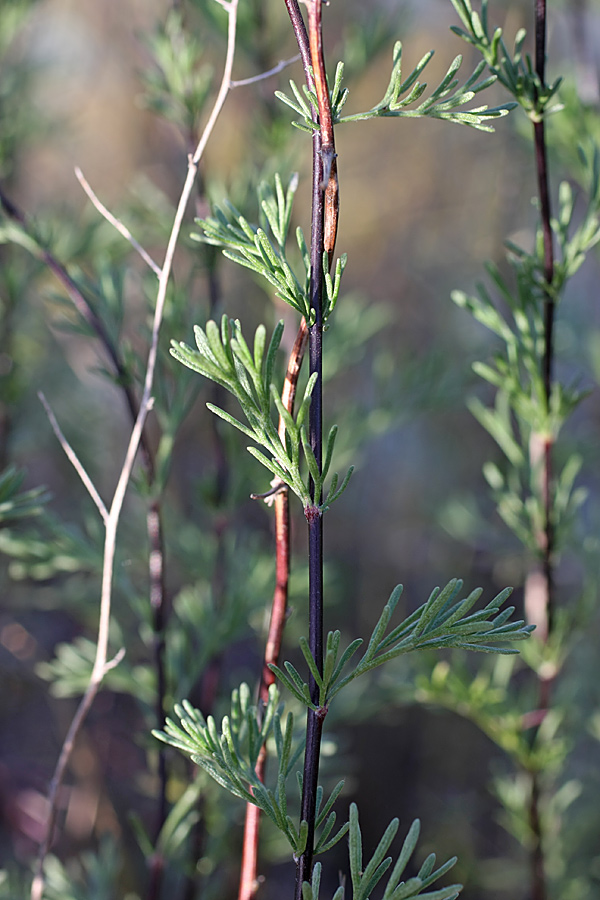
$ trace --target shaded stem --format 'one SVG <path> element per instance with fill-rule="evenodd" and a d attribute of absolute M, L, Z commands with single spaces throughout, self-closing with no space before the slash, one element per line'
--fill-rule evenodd
<path fill-rule="evenodd" d="M 546 407 L 546 413 L 549 413 L 552 389 L 554 345 L 555 304 L 551 289 L 554 273 L 554 254 L 551 222 L 552 216 L 550 198 L 545 125 L 543 120 L 534 123 L 535 156 L 543 240 L 545 296 L 544 301 L 544 347 L 542 369 Z M 542 436 L 543 445 L 542 478 L 542 494 L 544 510 L 544 533 L 540 548 L 542 555 L 542 566 L 546 589 L 546 609 L 545 638 L 550 628 L 553 603 L 554 581 L 553 564 L 554 532 L 552 518 L 552 455 L 553 437 L 549 432 Z M 545 85 L 546 23 L 546 0 L 536 0 L 535 6 L 536 50 L 535 68 L 541 84 Z"/>
<path fill-rule="evenodd" d="M 542 838 L 542 827 L 540 817 L 540 791 L 538 774 L 534 772 L 531 776 L 531 792 L 529 810 L 529 823 L 533 838 L 533 846 L 530 853 L 531 881 L 532 889 L 531 900 L 547 900 L 547 896 Z"/>
<path fill-rule="evenodd" d="M 544 308 L 544 346 L 542 362 L 542 374 L 547 418 L 549 418 L 553 381 L 555 304 L 552 289 L 554 273 L 554 256 L 545 124 L 543 117 L 534 122 L 534 147 L 543 242 Z M 553 462 L 552 453 L 554 439 L 549 426 L 544 435 L 532 435 L 532 441 L 538 445 L 531 454 L 533 458 L 539 453 L 541 466 L 541 492 L 544 511 L 544 529 L 538 540 L 541 557 L 542 591 L 537 615 L 540 640 L 546 641 L 551 629 L 554 600 L 554 537 L 552 499 Z M 531 775 L 531 791 L 529 809 L 529 824 L 534 843 L 530 852 L 531 900 L 547 900 L 548 895 L 545 870 L 544 839 L 540 808 L 540 786 L 538 773 L 534 771 Z M 545 85 L 547 16 L 546 0 L 535 0 L 535 69 L 541 85 Z M 538 675 L 539 708 L 543 716 L 548 708 L 550 684 L 549 680 Z"/>

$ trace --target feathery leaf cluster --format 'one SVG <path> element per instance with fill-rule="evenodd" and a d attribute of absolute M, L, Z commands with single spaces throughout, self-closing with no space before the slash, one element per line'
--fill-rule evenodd
<path fill-rule="evenodd" d="M 243 336 L 239 320 L 230 321 L 223 315 L 220 330 L 214 321 L 209 320 L 205 331 L 198 326 L 194 328 L 197 347 L 196 351 L 182 342 L 172 342 L 171 354 L 183 364 L 220 385 L 237 398 L 249 425 L 242 423 L 227 412 L 211 403 L 207 404 L 208 408 L 268 451 L 269 458 L 253 446 L 247 450 L 282 483 L 290 487 L 306 507 L 312 504 L 309 485 L 300 472 L 300 446 L 306 461 L 308 470 L 315 483 L 314 505 L 318 507 L 323 496 L 323 487 L 331 464 L 337 431 L 335 424 L 329 432 L 324 463 L 320 472 L 307 437 L 305 423 L 311 396 L 317 377 L 316 373 L 309 378 L 295 418 L 284 408 L 279 391 L 273 381 L 273 370 L 276 354 L 283 332 L 283 322 L 278 322 L 267 349 L 265 328 L 261 325 L 256 329 L 252 354 Z M 322 510 L 337 499 L 345 489 L 353 471 L 352 466 L 338 488 L 339 477 L 335 472 Z M 271 414 L 272 404 L 285 422 L 285 442 L 281 439 Z"/>
<path fill-rule="evenodd" d="M 590 200 L 581 222 L 576 228 L 572 227 L 575 200 L 571 186 L 563 182 L 559 192 L 559 213 L 552 226 L 560 253 L 555 265 L 552 284 L 547 287 L 544 278 L 542 234 L 539 230 L 534 250 L 529 252 L 511 243 L 507 244 L 509 261 L 515 274 L 515 286 L 511 287 L 495 266 L 488 263 L 488 274 L 509 315 L 504 314 L 483 283 L 478 285 L 478 296 L 471 296 L 461 291 L 452 292 L 453 302 L 469 311 L 473 317 L 501 339 L 503 345 L 490 362 L 475 362 L 473 368 L 477 374 L 496 388 L 494 407 L 488 407 L 475 397 L 469 403 L 472 413 L 498 444 L 511 468 L 505 475 L 495 463 L 486 463 L 484 474 L 494 493 L 499 515 L 524 545 L 537 555 L 541 551 L 536 537 L 543 528 L 545 514 L 541 483 L 539 475 L 544 441 L 555 441 L 565 421 L 586 394 L 554 381 L 548 402 L 540 363 L 545 335 L 544 306 L 548 289 L 556 305 L 568 280 L 581 265 L 587 252 L 600 241 L 600 159 L 597 151 L 590 161 Z M 579 456 L 571 455 L 554 482 L 552 509 L 553 525 L 559 536 L 585 498 L 584 491 L 573 489 L 581 464 Z M 532 441 L 538 445 L 538 453 L 531 453 Z"/>
<path fill-rule="evenodd" d="M 214 217 L 195 220 L 202 229 L 202 234 L 192 234 L 193 239 L 223 248 L 223 256 L 263 276 L 275 289 L 275 293 L 306 319 L 310 326 L 315 320 L 315 311 L 311 309 L 309 293 L 310 273 L 310 256 L 302 229 L 296 228 L 296 241 L 303 261 L 304 279 L 298 278 L 287 258 L 286 249 L 291 220 L 293 200 L 298 184 L 298 177 L 294 172 L 285 191 L 280 176 L 276 174 L 273 186 L 267 182 L 262 182 L 258 188 L 258 195 L 264 227 L 251 224 L 231 203 L 226 203 L 224 210 L 216 206 Z M 347 260 L 345 254 L 336 261 L 333 277 L 329 273 L 329 260 L 325 253 L 323 263 L 326 294 L 323 311 L 323 321 L 327 320 L 334 308 L 339 295 L 341 279 Z"/>
<path fill-rule="evenodd" d="M 373 631 L 364 654 L 351 672 L 344 675 L 343 670 L 364 641 L 359 638 L 354 640 L 338 659 L 341 635 L 339 631 L 328 633 L 323 671 L 321 675 L 304 637 L 300 642 L 302 653 L 319 689 L 319 706 L 326 707 L 338 692 L 357 677 L 398 656 L 419 649 L 456 648 L 503 654 L 515 654 L 516 649 L 502 646 L 508 642 L 527 639 L 534 628 L 520 620 L 508 622 L 515 609 L 511 606 L 501 611 L 501 607 L 513 589 L 507 587 L 495 597 L 480 611 L 469 613 L 481 595 L 482 589 L 476 589 L 463 599 L 457 599 L 464 583 L 458 579 L 452 579 L 442 590 L 435 588 L 426 602 L 386 635 L 386 631 L 403 589 L 399 584 L 392 593 Z M 298 700 L 315 711 L 318 707 L 311 699 L 308 685 L 293 665 L 286 661 L 283 670 L 276 666 L 270 666 L 280 680 Z"/>
<path fill-rule="evenodd" d="M 488 0 L 482 0 L 481 16 L 473 9 L 470 0 L 452 0 L 453 5 L 465 27 L 466 31 L 456 26 L 451 26 L 451 30 L 470 44 L 477 48 L 490 70 L 510 93 L 533 121 L 540 121 L 544 115 L 559 111 L 563 106 L 559 103 L 551 104 L 563 79 L 558 77 L 552 85 L 543 84 L 534 69 L 529 55 L 522 52 L 526 34 L 525 29 L 520 29 L 516 35 L 514 51 L 512 57 L 504 42 L 501 28 L 497 27 L 491 36 L 488 23 Z"/>
<path fill-rule="evenodd" d="M 165 731 L 153 731 L 156 738 L 183 751 L 218 783 L 240 799 L 258 806 L 286 837 L 295 855 L 302 853 L 306 846 L 308 827 L 304 820 L 297 829 L 288 811 L 288 799 L 286 783 L 304 748 L 302 742 L 293 747 L 294 717 L 290 711 L 282 728 L 282 708 L 279 704 L 279 693 L 275 685 L 271 685 L 267 705 L 261 708 L 250 704 L 250 690 L 245 683 L 232 692 L 231 715 L 223 717 L 220 734 L 212 716 L 206 718 L 186 700 L 175 708 L 181 727 L 170 719 L 166 720 Z M 316 828 L 321 830 L 315 848 L 316 853 L 325 852 L 341 839 L 348 829 L 347 823 L 331 838 L 337 815 L 332 808 L 345 783 L 340 780 L 324 804 L 324 790 L 320 785 L 317 791 Z M 275 790 L 268 789 L 257 775 L 256 769 L 261 748 L 271 736 L 274 740 L 278 767 Z M 302 776 L 297 772 L 300 788 Z"/>
<path fill-rule="evenodd" d="M 402 882 L 401 878 L 416 847 L 420 833 L 420 822 L 417 818 L 412 823 L 384 890 L 383 900 L 409 900 L 418 896 L 424 900 L 456 900 L 463 885 L 455 884 L 430 891 L 426 890 L 453 867 L 457 861 L 455 856 L 435 870 L 436 856 L 432 853 L 425 859 L 416 876 Z M 363 866 L 363 847 L 357 806 L 352 802 L 349 812 L 349 856 L 351 879 L 351 900 L 369 900 L 374 890 L 394 862 L 392 856 L 386 856 L 399 828 L 399 820 L 394 818 L 385 831 L 368 863 Z M 321 868 L 317 862 L 310 882 L 303 883 L 303 900 L 319 900 Z M 331 900 L 345 900 L 344 886 L 339 886 Z"/>
<path fill-rule="evenodd" d="M 348 96 L 348 90 L 341 88 L 344 68 L 342 62 L 338 63 L 333 89 L 330 93 L 333 122 L 337 124 L 382 117 L 425 117 L 441 119 L 470 126 L 482 131 L 490 132 L 494 130 L 486 121 L 504 116 L 517 104 L 509 103 L 493 108 L 484 105 L 468 110 L 461 109 L 479 93 L 493 84 L 497 78 L 495 74 L 477 81 L 486 65 L 485 61 L 480 62 L 465 83 L 459 87 L 456 75 L 462 64 L 462 56 L 456 56 L 440 83 L 431 94 L 417 105 L 409 108 L 420 100 L 427 88 L 427 83 L 418 80 L 434 54 L 433 50 L 425 54 L 406 79 L 402 79 L 402 44 L 399 40 L 394 46 L 392 71 L 387 89 L 381 101 L 368 111 L 345 116 L 340 115 Z M 293 98 L 278 90 L 275 95 L 302 118 L 292 123 L 301 130 L 312 132 L 315 128 L 311 107 L 316 106 L 316 96 L 305 85 L 302 92 L 291 79 L 290 84 Z"/>

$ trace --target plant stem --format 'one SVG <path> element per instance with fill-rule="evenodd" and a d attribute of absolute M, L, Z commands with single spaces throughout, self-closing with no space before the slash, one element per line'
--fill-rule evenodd
<path fill-rule="evenodd" d="M 221 85 L 210 116 L 193 155 L 188 159 L 188 171 L 181 191 L 160 274 L 152 327 L 152 335 L 145 372 L 142 396 L 106 522 L 99 621 L 96 654 L 90 681 L 79 705 L 62 747 L 49 791 L 49 811 L 31 889 L 31 900 L 42 900 L 45 884 L 44 863 L 52 841 L 57 815 L 57 803 L 58 795 L 76 738 L 106 673 L 122 656 L 108 662 L 108 642 L 112 595 L 113 573 L 117 531 L 125 495 L 138 449 L 141 443 L 145 421 L 153 403 L 152 393 L 158 353 L 159 338 L 167 292 L 171 277 L 174 257 L 184 217 L 204 150 L 227 96 L 231 79 L 236 40 L 238 0 L 220 0 L 228 15 L 228 40 L 226 57 Z"/>
<path fill-rule="evenodd" d="M 309 329 L 309 360 L 310 374 L 317 374 L 309 412 L 309 441 L 320 471 L 322 466 L 322 336 L 323 258 L 326 250 L 331 265 L 337 232 L 339 197 L 333 127 L 322 42 L 322 0 L 304 0 L 308 16 L 308 34 L 296 0 L 285 0 L 302 58 L 307 86 L 316 89 L 320 127 L 313 130 L 313 150 L 310 299 L 313 321 Z M 308 709 L 301 809 L 301 820 L 308 823 L 307 847 L 297 860 L 295 900 L 302 900 L 302 883 L 309 880 L 312 872 L 317 786 L 323 721 L 327 710 L 319 708 L 316 712 Z M 314 485 L 311 485 L 313 503 L 304 509 L 308 527 L 309 565 L 309 646 L 320 673 L 323 665 L 323 525 L 321 511 L 315 506 Z M 310 674 L 309 687 L 313 701 L 318 704 L 318 687 Z"/>
<path fill-rule="evenodd" d="M 312 63 L 308 36 L 303 18 L 299 6 L 298 0 L 284 0 L 292 25 L 300 53 L 307 85 L 313 86 L 311 71 Z"/>
<path fill-rule="evenodd" d="M 530 453 L 532 465 L 541 465 L 541 494 L 544 512 L 544 528 L 538 539 L 542 573 L 531 572 L 526 587 L 526 612 L 529 619 L 534 618 L 540 640 L 545 643 L 551 630 L 554 599 L 554 564 L 553 560 L 554 538 L 552 500 L 552 451 L 554 439 L 549 426 L 543 435 L 532 434 Z M 555 307 L 552 289 L 554 271 L 554 256 L 551 220 L 551 210 L 544 115 L 534 122 L 534 146 L 543 241 L 544 303 L 544 346 L 542 362 L 542 371 L 546 415 L 549 420 L 550 405 L 553 383 L 554 332 Z M 534 839 L 530 854 L 532 900 L 548 900 L 544 853 L 544 837 L 540 811 L 540 786 L 538 773 L 534 771 L 531 775 L 531 790 L 529 810 L 529 825 Z M 535 0 L 535 67 L 541 86 L 545 86 L 546 42 L 547 19 L 546 0 Z M 547 677 L 538 673 L 539 707 L 542 714 L 548 709 L 550 683 Z M 537 598 L 537 602 L 532 604 L 532 596 Z M 537 584 L 537 590 L 530 589 Z"/>
<path fill-rule="evenodd" d="M 551 220 L 551 211 L 544 118 L 534 124 L 535 155 L 543 239 L 545 295 L 544 306 L 544 336 L 543 377 L 546 407 L 548 414 L 552 390 L 555 306 L 551 288 L 554 272 L 554 256 Z M 553 586 L 554 577 L 552 560 L 554 540 L 552 516 L 552 452 L 553 438 L 549 432 L 542 436 L 542 494 L 544 509 L 544 534 L 541 541 L 542 563 L 546 596 L 545 621 L 541 630 L 541 638 L 545 639 L 550 628 L 553 603 Z M 535 16 L 536 24 L 536 72 L 543 86 L 545 83 L 546 21 L 546 0 L 536 0 Z"/>
<path fill-rule="evenodd" d="M 539 781 L 537 773 L 533 773 L 531 777 L 531 792 L 529 812 L 529 823 L 534 840 L 530 855 L 532 895 L 530 900 L 547 900 L 547 896 L 542 838 L 542 828 L 540 818 L 540 792 Z"/>
<path fill-rule="evenodd" d="M 310 301 L 313 321 L 309 328 L 309 374 L 318 374 L 309 411 L 309 442 L 320 471 L 322 466 L 322 334 L 323 258 L 326 249 L 331 263 L 337 230 L 338 194 L 333 128 L 322 46 L 321 0 L 305 0 L 308 16 L 308 36 L 296 0 L 285 0 L 301 54 L 308 88 L 312 87 L 311 65 L 318 104 L 319 126 L 313 132 L 313 165 L 312 188 Z M 312 870 L 317 789 L 322 730 L 326 710 L 308 711 L 300 819 L 308 824 L 306 848 L 297 860 L 295 898 L 301 900 L 303 882 L 310 880 Z M 320 673 L 323 665 L 323 527 L 321 511 L 315 505 L 314 485 L 311 485 L 313 503 L 304 509 L 308 527 L 309 565 L 309 646 Z M 318 689 L 312 674 L 308 681 L 313 702 L 318 703 Z"/>
<path fill-rule="evenodd" d="M 269 664 L 278 664 L 287 611 L 290 565 L 290 537 L 289 492 L 286 486 L 276 493 L 274 502 L 275 508 L 276 576 L 270 621 L 258 694 L 260 702 L 267 704 L 269 686 L 274 683 L 275 677 L 269 668 Z M 246 810 L 238 900 L 252 900 L 258 888 L 257 873 L 260 809 L 252 803 L 247 803 Z M 287 411 L 292 415 L 298 378 L 305 350 L 308 332 L 305 319 L 303 318 L 290 355 L 282 395 L 282 402 Z M 256 772 L 259 779 L 263 782 L 267 752 L 264 744 L 257 759 Z M 285 442 L 285 422 L 280 416 L 278 431 L 280 439 Z"/>
<path fill-rule="evenodd" d="M 39 245 L 24 213 L 0 191 L 0 203 L 5 213 L 31 237 L 37 258 L 51 271 L 62 285 L 74 306 L 85 322 L 91 327 L 112 364 L 116 381 L 122 392 L 132 425 L 136 422 L 139 410 L 139 403 L 130 382 L 130 378 L 117 346 L 113 342 L 106 327 L 64 265 L 47 249 Z M 149 547 L 149 593 L 152 612 L 153 632 L 153 650 L 157 681 L 156 714 L 158 728 L 162 725 L 164 717 L 165 677 L 164 657 L 166 620 L 164 558 L 164 536 L 160 500 L 156 498 L 151 501 L 146 516 L 146 525 Z M 159 834 L 167 815 L 166 786 L 167 781 L 166 760 L 166 750 L 161 747 L 159 751 L 158 767 L 159 779 L 159 798 L 155 829 L 155 836 Z M 155 464 L 153 451 L 144 427 L 140 440 L 140 457 L 148 485 L 152 488 L 155 478 Z M 121 224 L 113 218 L 110 222 Z"/>

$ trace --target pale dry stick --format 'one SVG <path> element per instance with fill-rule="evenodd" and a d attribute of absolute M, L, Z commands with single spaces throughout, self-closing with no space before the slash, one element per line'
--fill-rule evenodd
<path fill-rule="evenodd" d="M 279 73 L 289 66 L 296 62 L 300 59 L 300 54 L 296 54 L 296 55 L 286 60 L 281 60 L 273 67 L 267 71 L 262 73 L 245 79 L 233 81 L 230 83 L 230 87 L 233 88 L 250 85 L 269 78 Z"/>
<path fill-rule="evenodd" d="M 105 207 L 91 187 L 80 168 L 77 165 L 74 170 L 75 174 L 83 189 L 94 206 L 103 217 L 128 241 L 157 276 L 159 279 L 161 274 L 161 268 L 152 258 L 133 236 L 125 224 Z"/>
<path fill-rule="evenodd" d="M 52 839 L 58 811 L 57 807 L 58 795 L 73 749 L 76 738 L 107 672 L 121 661 L 125 649 L 120 650 L 112 661 L 107 660 L 112 591 L 112 583 L 117 529 L 126 490 L 132 471 L 145 420 L 153 404 L 153 398 L 148 397 L 140 404 L 140 410 L 131 435 L 124 461 L 108 515 L 105 521 L 105 535 L 99 625 L 95 659 L 89 683 L 77 709 L 62 747 L 50 785 L 48 800 L 49 807 L 44 839 L 41 845 L 31 890 L 31 900 L 42 900 L 45 882 L 43 868 Z M 84 469 L 78 461 L 77 471 Z"/>
<path fill-rule="evenodd" d="M 151 395 L 158 351 L 158 339 L 176 246 L 199 164 L 229 90 L 235 50 L 238 0 L 215 0 L 226 10 L 228 17 L 228 41 L 222 82 L 210 116 L 201 136 L 195 152 L 188 160 L 188 170 L 177 208 L 160 275 L 151 339 L 142 398 L 106 523 L 99 626 L 96 656 L 88 687 L 79 705 L 62 747 L 51 783 L 49 795 L 49 809 L 45 836 L 41 845 L 31 890 L 31 900 L 42 900 L 44 885 L 43 865 L 51 843 L 57 812 L 57 798 L 77 735 L 107 671 L 120 661 L 121 655 L 107 663 L 107 655 L 114 559 L 116 547 L 116 533 L 125 494 L 140 441 L 145 420 L 153 403 Z"/>
<path fill-rule="evenodd" d="M 58 441 L 65 454 L 73 466 L 90 495 L 100 514 L 106 526 L 109 514 L 104 503 L 90 477 L 73 449 L 66 439 L 50 406 L 43 392 L 39 391 L 38 397 L 43 405 L 51 426 Z"/>

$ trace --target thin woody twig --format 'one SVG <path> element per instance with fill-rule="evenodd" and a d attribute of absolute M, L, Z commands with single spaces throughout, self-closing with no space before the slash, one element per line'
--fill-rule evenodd
<path fill-rule="evenodd" d="M 94 332 L 113 366 L 116 381 L 125 399 L 128 412 L 133 426 L 138 415 L 139 405 L 133 388 L 129 381 L 129 375 L 118 349 L 102 320 L 97 314 L 85 295 L 63 265 L 51 252 L 40 244 L 25 215 L 0 189 L 0 204 L 7 216 L 20 226 L 29 239 L 28 246 L 35 257 L 48 267 L 62 285 L 78 313 Z M 165 591 L 163 526 L 160 510 L 160 498 L 155 497 L 150 502 L 146 517 L 149 546 L 149 588 L 155 636 L 155 651 L 157 675 L 157 725 L 162 723 L 165 690 L 164 665 Z M 156 832 L 157 836 L 166 817 L 166 776 L 165 755 L 162 748 L 159 752 L 158 770 L 161 787 Z M 155 464 L 153 451 L 144 429 L 140 439 L 140 453 L 148 484 L 153 485 L 155 474 Z"/>
<path fill-rule="evenodd" d="M 41 391 L 37 394 L 44 407 L 51 426 L 65 454 L 73 466 L 93 501 L 99 511 L 104 523 L 107 523 L 109 513 L 104 503 L 90 477 L 73 449 L 65 437 L 51 408 L 44 394 Z"/>
<path fill-rule="evenodd" d="M 126 367 L 117 347 L 101 319 L 97 314 L 81 289 L 57 258 L 37 241 L 33 229 L 24 214 L 0 189 L 0 204 L 7 215 L 21 227 L 29 239 L 29 248 L 40 261 L 48 267 L 62 285 L 78 313 L 95 333 L 112 365 L 118 386 L 124 397 L 133 427 L 139 411 L 139 404 Z M 165 587 L 163 530 L 159 496 L 150 501 L 146 517 L 146 523 L 149 545 L 149 589 L 155 637 L 155 652 L 157 675 L 157 725 L 162 723 L 165 689 L 164 665 Z M 155 461 L 151 444 L 144 429 L 140 439 L 140 453 L 148 484 L 153 485 L 155 476 Z M 166 817 L 166 777 L 165 752 L 160 748 L 158 767 L 161 788 L 156 833 L 158 834 Z"/>
<path fill-rule="evenodd" d="M 254 500 L 264 500 L 270 506 L 271 504 L 278 493 L 287 488 L 287 486 L 285 482 L 279 478 L 274 478 L 272 482 L 271 481 L 272 487 L 268 490 L 261 493 L 251 493 L 250 498 Z"/>
<path fill-rule="evenodd" d="M 229 84 L 231 88 L 235 88 L 248 85 L 262 81 L 277 74 L 300 59 L 300 54 L 296 54 L 296 55 L 286 60 L 281 60 L 279 63 L 269 70 L 261 74 L 240 80 L 233 81 Z"/>
<path fill-rule="evenodd" d="M 201 136 L 194 154 L 188 161 L 188 170 L 177 208 L 160 275 L 152 331 L 152 335 L 140 405 L 106 523 L 98 637 L 95 660 L 89 684 L 76 713 L 61 751 L 52 781 L 52 794 L 44 839 L 41 845 L 31 890 L 31 900 L 42 900 L 44 888 L 44 862 L 51 844 L 57 815 L 57 797 L 76 738 L 106 672 L 113 575 L 117 528 L 124 499 L 146 418 L 153 404 L 151 395 L 158 352 L 158 342 L 166 297 L 175 251 L 185 212 L 193 186 L 199 162 L 226 98 L 231 78 L 235 48 L 238 0 L 221 3 L 228 13 L 228 42 L 222 82 L 209 120 Z"/>
<path fill-rule="evenodd" d="M 138 253 L 156 275 L 160 278 L 161 270 L 159 266 L 133 236 L 127 227 L 104 206 L 91 187 L 80 168 L 76 166 L 74 170 L 76 176 L 85 192 L 92 203 L 98 211 L 131 245 Z"/>

